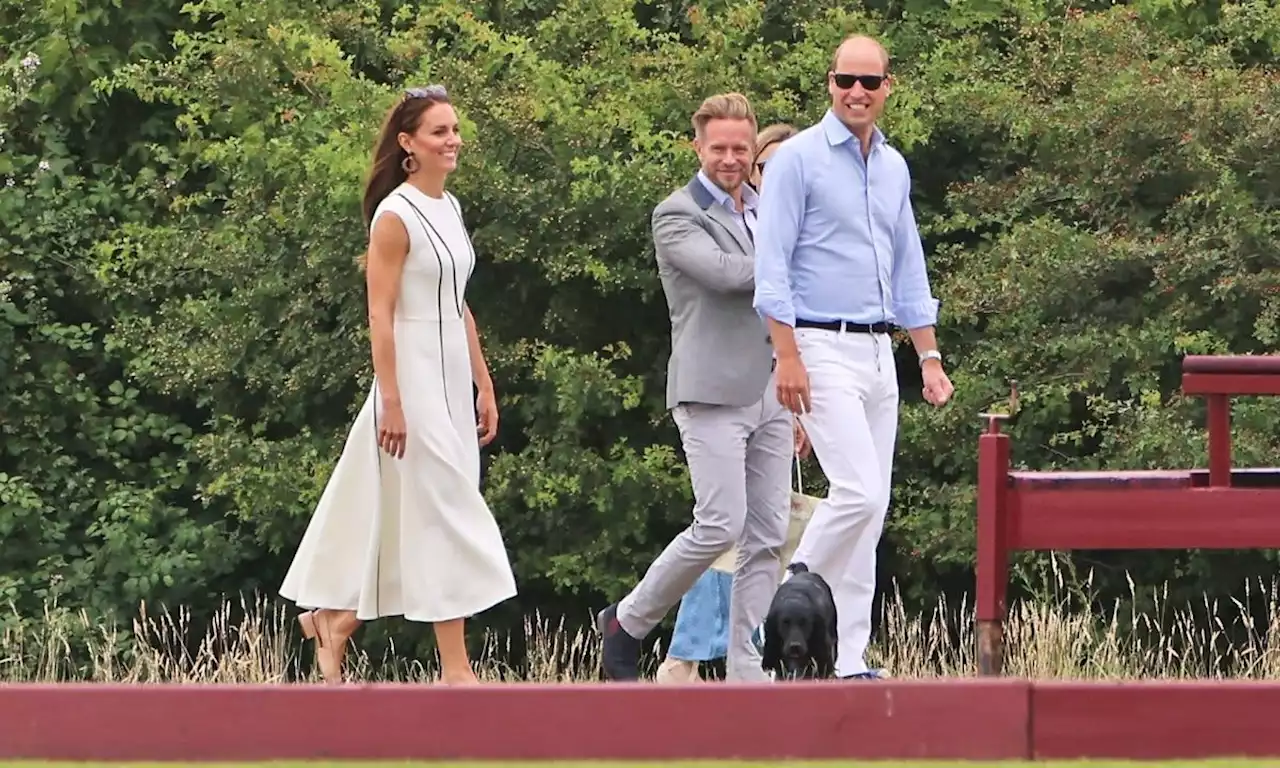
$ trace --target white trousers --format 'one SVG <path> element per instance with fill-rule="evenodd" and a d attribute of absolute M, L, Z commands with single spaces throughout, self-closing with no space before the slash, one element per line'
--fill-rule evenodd
<path fill-rule="evenodd" d="M 829 582 L 837 605 L 839 641 L 836 672 L 841 677 L 867 672 L 864 656 L 870 637 L 876 569 L 876 553 L 889 503 L 898 415 L 899 393 L 890 336 L 798 327 L 794 335 L 810 380 L 811 412 L 800 417 L 829 485 L 828 495 L 816 507 L 791 562 L 802 562 Z"/>

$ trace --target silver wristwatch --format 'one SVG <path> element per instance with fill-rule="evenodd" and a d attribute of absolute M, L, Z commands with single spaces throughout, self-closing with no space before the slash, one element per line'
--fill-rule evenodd
<path fill-rule="evenodd" d="M 919 355 L 919 363 L 922 367 L 927 360 L 938 360 L 941 364 L 942 360 L 942 355 L 936 350 L 927 350 Z"/>

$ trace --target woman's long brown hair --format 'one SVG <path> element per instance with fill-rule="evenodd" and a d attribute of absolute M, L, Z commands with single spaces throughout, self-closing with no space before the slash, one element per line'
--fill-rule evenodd
<path fill-rule="evenodd" d="M 757 136 L 757 142 L 755 152 L 753 156 L 753 163 L 758 160 L 760 155 L 769 147 L 775 144 L 779 144 L 795 135 L 798 129 L 788 123 L 777 123 L 760 130 Z"/>
<path fill-rule="evenodd" d="M 370 226 L 374 214 L 379 204 L 397 187 L 407 179 L 403 164 L 408 155 L 399 143 L 398 136 L 401 132 L 412 134 L 417 130 L 426 111 L 437 104 L 449 103 L 449 98 L 444 86 L 433 85 L 425 87 L 408 89 L 400 101 L 387 112 L 373 152 L 372 164 L 365 187 L 362 203 L 362 212 L 366 229 Z"/>

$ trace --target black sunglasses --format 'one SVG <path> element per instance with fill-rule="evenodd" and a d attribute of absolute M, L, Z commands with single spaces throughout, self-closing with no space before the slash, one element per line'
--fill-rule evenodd
<path fill-rule="evenodd" d="M 879 89 L 888 77 L 887 75 L 860 75 L 841 73 L 833 73 L 832 78 L 837 87 L 844 89 L 851 89 L 857 83 L 861 84 L 864 89 L 868 91 L 874 91 Z"/>

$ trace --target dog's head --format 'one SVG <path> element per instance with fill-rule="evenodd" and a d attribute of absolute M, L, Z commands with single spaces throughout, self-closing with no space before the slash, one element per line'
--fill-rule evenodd
<path fill-rule="evenodd" d="M 786 675 L 790 677 L 805 675 L 812 659 L 811 649 L 819 639 L 818 625 L 822 622 L 811 602 L 803 595 L 796 594 L 778 602 L 777 609 L 772 616 L 777 639 L 779 661 Z"/>

